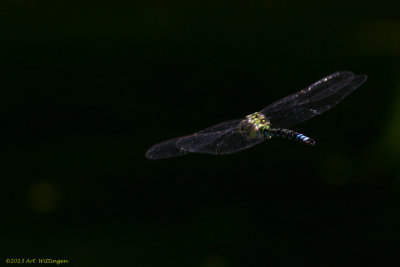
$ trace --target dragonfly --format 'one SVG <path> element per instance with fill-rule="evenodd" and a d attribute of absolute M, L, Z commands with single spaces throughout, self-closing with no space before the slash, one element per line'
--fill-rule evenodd
<path fill-rule="evenodd" d="M 304 89 L 283 98 L 267 106 L 260 111 L 251 114 L 243 118 L 223 122 L 197 132 L 193 134 L 171 139 L 152 146 L 145 154 L 146 159 L 161 159 L 180 156 L 190 153 L 201 153 L 219 155 L 234 153 L 246 149 L 273 138 L 284 138 L 296 141 L 311 146 L 315 146 L 315 140 L 289 128 L 320 114 L 330 109 L 340 102 L 348 95 L 366 81 L 367 75 L 363 74 L 355 75 L 351 72 L 347 71 L 339 71 L 331 74 L 323 78 Z"/>

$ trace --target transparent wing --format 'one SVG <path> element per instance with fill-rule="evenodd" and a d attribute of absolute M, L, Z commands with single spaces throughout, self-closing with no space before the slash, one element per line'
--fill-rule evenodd
<path fill-rule="evenodd" d="M 183 150 L 188 152 L 205 153 L 217 155 L 228 154 L 232 153 L 249 148 L 264 141 L 263 137 L 259 131 L 242 131 L 240 127 L 236 126 L 219 133 L 216 137 L 215 133 L 211 133 L 197 134 L 193 136 L 183 137 L 176 141 L 176 146 Z"/>
<path fill-rule="evenodd" d="M 191 143 L 198 148 L 214 142 L 215 140 L 236 128 L 238 128 L 240 123 L 243 120 L 239 119 L 237 120 L 233 120 L 220 123 L 197 132 L 191 135 L 171 139 L 155 145 L 150 148 L 145 154 L 146 158 L 151 159 L 159 159 L 172 157 L 179 156 L 186 154 L 190 152 L 195 152 L 193 147 L 188 146 L 184 147 L 176 145 L 179 140 L 184 140 L 187 144 Z"/>
<path fill-rule="evenodd" d="M 196 134 L 201 134 L 215 132 L 223 132 L 232 128 L 237 128 L 243 119 L 236 119 L 234 120 L 226 121 L 209 127 L 200 131 L 196 132 Z"/>
<path fill-rule="evenodd" d="M 316 82 L 310 86 L 300 91 L 279 100 L 264 108 L 264 109 L 259 112 L 262 113 L 270 120 L 272 127 L 289 128 L 292 126 L 309 119 L 328 110 L 337 104 L 358 87 L 367 79 L 367 75 L 354 75 L 353 73 L 344 71 L 345 72 L 336 72 Z"/>
<path fill-rule="evenodd" d="M 153 146 L 146 152 L 145 157 L 148 159 L 160 159 L 178 156 L 180 156 L 189 153 L 185 151 L 180 149 L 175 146 L 175 141 L 180 138 L 174 138 L 155 145 Z"/>

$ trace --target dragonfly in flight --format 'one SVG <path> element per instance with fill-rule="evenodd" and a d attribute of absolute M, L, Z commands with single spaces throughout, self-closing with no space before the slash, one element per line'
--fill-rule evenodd
<path fill-rule="evenodd" d="M 285 97 L 267 106 L 259 112 L 252 113 L 244 118 L 223 122 L 189 135 L 168 140 L 153 146 L 146 152 L 145 156 L 149 159 L 160 159 L 179 156 L 189 153 L 202 153 L 218 155 L 229 154 L 249 148 L 272 138 L 286 138 L 311 146 L 315 144 L 314 140 L 298 132 L 288 129 L 293 126 L 307 120 L 328 110 L 340 102 L 349 94 L 366 81 L 367 77 L 365 74 L 355 75 L 351 72 L 343 71 L 331 74 L 314 83 L 306 88 L 300 91 Z"/>

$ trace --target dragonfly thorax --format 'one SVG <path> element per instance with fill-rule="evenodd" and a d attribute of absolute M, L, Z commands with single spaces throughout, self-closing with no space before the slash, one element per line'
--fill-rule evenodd
<path fill-rule="evenodd" d="M 268 119 L 261 113 L 256 112 L 245 117 L 239 126 L 239 131 L 240 129 L 241 134 L 247 137 L 247 139 L 253 139 L 262 136 L 262 132 L 266 129 L 270 129 L 270 123 Z"/>
<path fill-rule="evenodd" d="M 255 112 L 255 113 L 248 115 L 244 121 L 248 124 L 252 126 L 255 130 L 268 129 L 270 128 L 270 121 L 261 113 Z"/>

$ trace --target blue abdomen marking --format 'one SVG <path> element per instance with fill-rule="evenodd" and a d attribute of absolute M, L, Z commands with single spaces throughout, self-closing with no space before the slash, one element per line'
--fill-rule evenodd
<path fill-rule="evenodd" d="M 290 140 L 294 140 L 308 145 L 314 145 L 315 143 L 316 142 L 312 139 L 300 133 L 287 129 L 276 128 L 274 129 L 265 129 L 264 131 L 264 135 L 266 139 L 271 139 L 271 138 L 276 136 L 277 137 L 286 138 Z"/>

